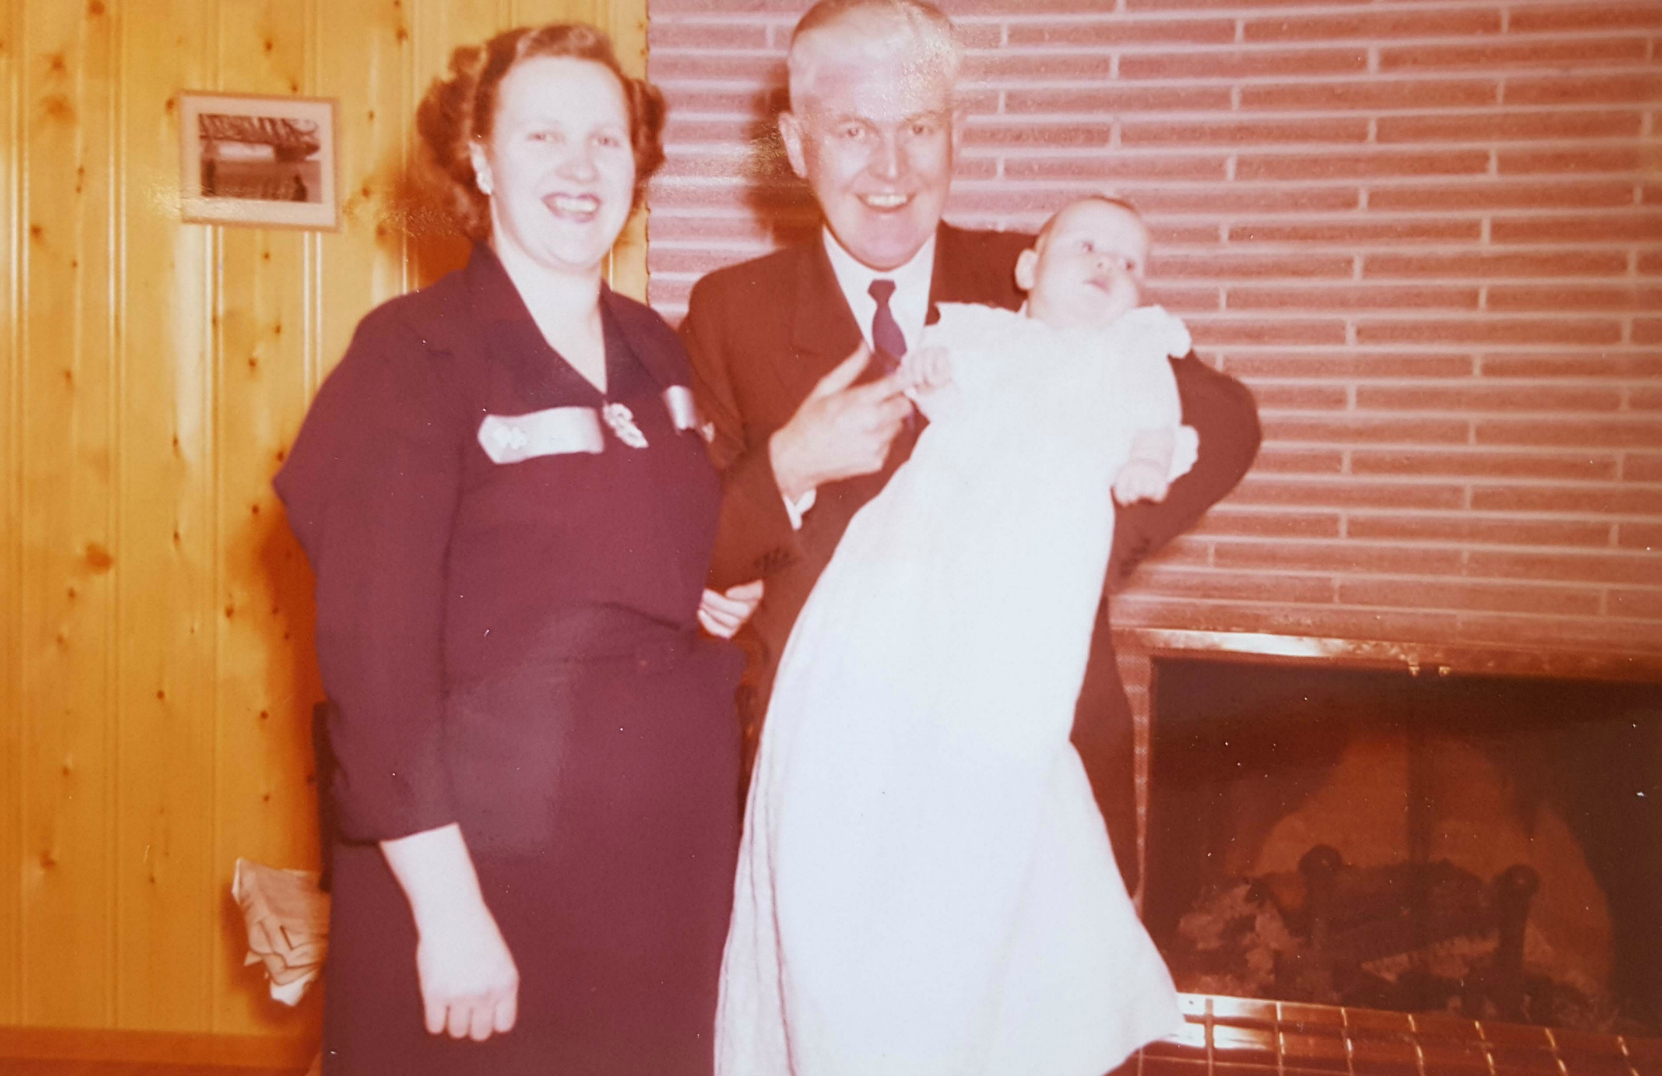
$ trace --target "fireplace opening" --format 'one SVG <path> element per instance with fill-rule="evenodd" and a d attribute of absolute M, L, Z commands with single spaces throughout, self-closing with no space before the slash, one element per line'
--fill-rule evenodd
<path fill-rule="evenodd" d="M 1182 991 L 1464 1016 L 1601 1032 L 1662 1036 L 1662 685 L 1428 673 L 1230 659 L 1155 658 L 1153 681 L 1145 918 Z"/>

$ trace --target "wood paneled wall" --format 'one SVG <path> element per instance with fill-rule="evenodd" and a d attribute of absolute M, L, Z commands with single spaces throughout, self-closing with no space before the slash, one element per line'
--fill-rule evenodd
<path fill-rule="evenodd" d="M 313 393 L 369 307 L 433 277 L 466 250 L 424 232 L 400 195 L 416 100 L 454 47 L 514 24 L 581 18 L 609 28 L 632 68 L 644 70 L 645 0 L 7 0 L 0 10 L 0 242 L 8 267 L 0 308 L 0 694 L 0 1024 L 255 1034 L 303 1033 L 315 1022 L 315 1002 L 293 1015 L 265 997 L 259 976 L 241 967 L 242 930 L 226 891 L 236 856 L 305 867 L 317 860 L 308 711 L 319 694 L 311 651 L 311 579 L 268 485 Z M 175 95 L 181 88 L 337 97 L 345 225 L 335 234 L 181 224 Z M 644 229 L 637 220 L 614 257 L 614 284 L 638 296 L 645 292 Z"/>

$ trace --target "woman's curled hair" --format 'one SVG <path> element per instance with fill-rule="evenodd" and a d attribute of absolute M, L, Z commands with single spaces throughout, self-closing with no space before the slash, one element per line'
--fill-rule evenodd
<path fill-rule="evenodd" d="M 638 205 L 648 181 L 663 162 L 662 133 L 666 110 L 661 91 L 643 80 L 630 77 L 622 69 L 606 33 L 582 23 L 557 23 L 538 28 L 522 27 L 500 33 L 481 46 L 462 46 L 451 52 L 448 77 L 435 78 L 417 110 L 417 127 L 447 190 L 450 211 L 459 229 L 471 239 L 484 240 L 490 233 L 489 198 L 479 190 L 469 148 L 471 141 L 489 139 L 494 121 L 500 83 L 519 62 L 540 57 L 568 57 L 602 64 L 618 78 L 628 110 L 629 132 L 636 170 L 635 201 Z"/>

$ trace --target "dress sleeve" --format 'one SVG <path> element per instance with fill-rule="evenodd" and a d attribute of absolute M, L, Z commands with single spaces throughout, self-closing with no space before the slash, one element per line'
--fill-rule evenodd
<path fill-rule="evenodd" d="M 1168 470 L 1168 479 L 1172 481 L 1191 470 L 1198 457 L 1198 431 L 1182 423 L 1182 409 L 1172 360 L 1191 352 L 1191 337 L 1182 321 L 1159 307 L 1142 307 L 1123 315 L 1110 332 L 1110 353 L 1104 367 L 1115 380 L 1114 392 L 1127 396 L 1130 417 L 1137 430 L 1173 430 L 1174 449 Z"/>
<path fill-rule="evenodd" d="M 443 630 L 447 554 L 459 490 L 461 453 L 456 397 L 443 375 L 443 357 L 430 355 L 410 332 L 366 319 L 338 368 L 324 385 L 275 484 L 315 572 L 318 649 L 323 684 L 330 699 L 329 740 L 337 763 L 331 793 L 341 835 L 349 840 L 374 841 L 402 837 L 454 822 L 441 739 L 445 684 Z"/>
<path fill-rule="evenodd" d="M 695 286 L 680 332 L 692 366 L 695 396 L 709 425 L 710 456 L 722 476 L 723 491 L 709 581 L 716 590 L 768 576 L 795 562 L 801 555 L 801 547 L 774 474 L 766 437 L 751 444 L 733 385 L 732 364 L 744 358 L 726 343 L 724 325 L 744 323 L 742 318 L 723 318 L 704 289 Z"/>

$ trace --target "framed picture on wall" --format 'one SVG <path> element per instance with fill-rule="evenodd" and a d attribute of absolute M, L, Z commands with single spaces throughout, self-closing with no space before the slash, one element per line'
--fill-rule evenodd
<path fill-rule="evenodd" d="M 337 103 L 330 99 L 182 92 L 179 96 L 182 216 L 188 222 L 327 229 L 340 226 L 335 136 Z"/>

